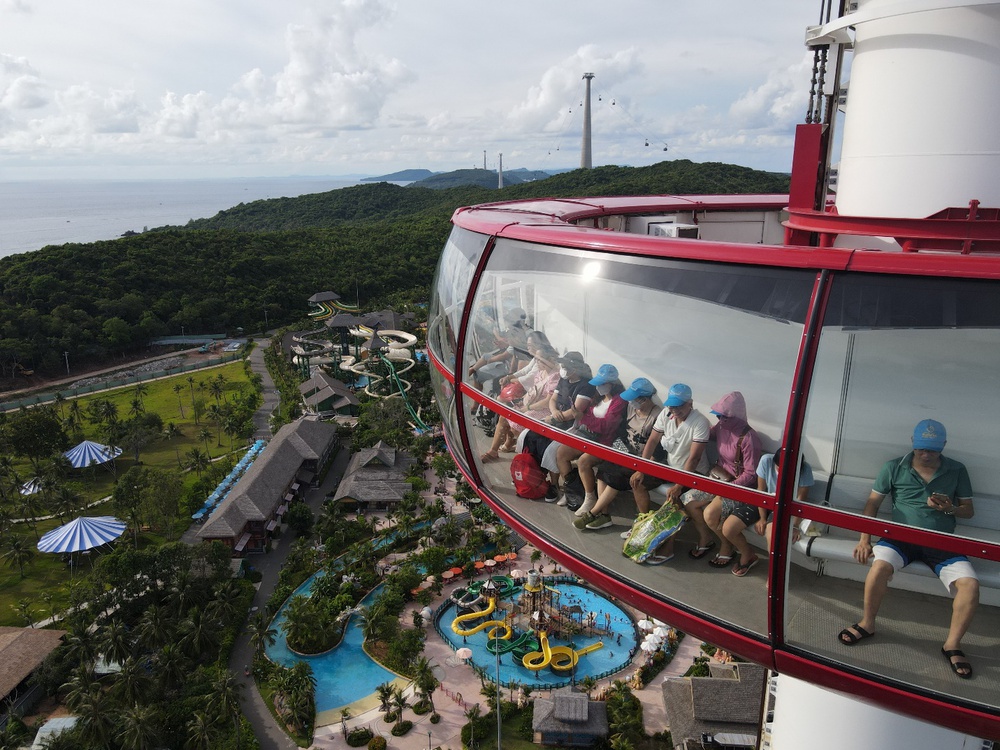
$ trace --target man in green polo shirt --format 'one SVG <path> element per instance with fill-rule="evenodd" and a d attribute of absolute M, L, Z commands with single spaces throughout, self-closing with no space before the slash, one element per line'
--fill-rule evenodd
<path fill-rule="evenodd" d="M 885 496 L 892 494 L 892 518 L 894 522 L 946 533 L 954 533 L 957 518 L 971 518 L 974 514 L 971 483 L 965 465 L 941 455 L 947 438 L 944 424 L 926 418 L 915 426 L 912 440 L 913 450 L 904 456 L 887 462 L 879 472 L 864 510 L 865 515 L 875 517 Z M 841 631 L 838 637 L 842 644 L 851 646 L 874 635 L 875 618 L 894 572 L 913 562 L 922 561 L 936 573 L 954 598 L 950 629 L 942 651 L 954 673 L 964 679 L 972 677 L 972 668 L 961 649 L 961 640 L 970 624 L 979 600 L 979 585 L 975 570 L 965 556 L 896 540 L 882 539 L 872 547 L 870 534 L 862 533 L 853 556 L 861 565 L 873 561 L 865 583 L 863 617 L 856 624 Z"/>

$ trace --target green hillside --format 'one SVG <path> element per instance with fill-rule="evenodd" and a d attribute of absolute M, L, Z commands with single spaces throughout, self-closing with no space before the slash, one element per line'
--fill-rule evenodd
<path fill-rule="evenodd" d="M 356 186 L 325 193 L 242 204 L 209 218 L 111 241 L 58 246 L 0 259 L 0 386 L 25 385 L 9 379 L 16 363 L 45 375 L 58 373 L 64 366 L 64 352 L 75 363 L 110 362 L 119 353 L 141 349 L 151 337 L 170 334 L 262 329 L 265 311 L 271 326 L 299 320 L 307 311 L 306 299 L 317 291 L 331 289 L 350 296 L 356 288 L 364 306 L 402 299 L 425 300 L 439 254 L 449 231 L 449 220 L 456 207 L 504 199 L 668 193 L 787 193 L 788 176 L 728 165 L 675 161 L 642 168 L 607 167 L 571 172 L 498 190 L 467 186 L 439 190 L 380 183 Z"/>

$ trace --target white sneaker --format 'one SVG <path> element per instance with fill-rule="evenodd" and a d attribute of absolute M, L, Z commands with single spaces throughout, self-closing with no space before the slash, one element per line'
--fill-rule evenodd
<path fill-rule="evenodd" d="M 576 517 L 581 517 L 589 513 L 596 504 L 597 498 L 595 494 L 591 493 L 587 493 L 581 506 L 575 512 Z"/>
<path fill-rule="evenodd" d="M 632 528 L 630 526 L 630 528 L 620 534 L 620 538 L 624 539 L 628 539 L 632 532 Z"/>
<path fill-rule="evenodd" d="M 562 493 L 560 493 L 558 501 L 556 503 L 557 506 L 563 507 L 567 506 L 568 502 L 566 495 Z"/>

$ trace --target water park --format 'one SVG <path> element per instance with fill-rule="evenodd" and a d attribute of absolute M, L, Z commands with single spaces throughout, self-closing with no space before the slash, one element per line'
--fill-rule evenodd
<path fill-rule="evenodd" d="M 614 672 L 628 664 L 638 645 L 636 626 L 626 612 L 608 599 L 573 579 L 545 577 L 533 569 L 526 572 L 514 570 L 511 575 L 494 576 L 454 589 L 447 603 L 438 610 L 436 623 L 449 623 L 438 631 L 454 648 L 470 648 L 469 661 L 486 672 L 495 681 L 497 664 L 513 666 L 515 671 L 503 674 L 503 680 L 530 681 L 537 686 L 551 688 L 573 683 L 587 676 L 598 678 Z"/>

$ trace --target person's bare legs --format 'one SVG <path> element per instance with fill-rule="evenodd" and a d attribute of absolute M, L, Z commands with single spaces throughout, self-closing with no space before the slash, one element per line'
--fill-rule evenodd
<path fill-rule="evenodd" d="M 709 502 L 701 500 L 694 500 L 685 505 L 684 510 L 692 520 L 699 534 L 699 547 L 707 547 L 713 540 L 713 533 L 722 542 L 717 557 L 731 557 L 733 553 L 733 546 L 723 534 L 721 517 L 722 511 L 722 497 L 716 496 Z"/>
<path fill-rule="evenodd" d="M 597 501 L 590 511 L 595 516 L 606 512 L 619 493 L 619 491 L 599 480 L 597 481 L 598 494 Z"/>
<path fill-rule="evenodd" d="M 644 485 L 632 485 L 633 495 L 637 509 L 639 513 L 645 513 L 649 511 L 651 507 L 651 500 L 649 491 Z"/>
<path fill-rule="evenodd" d="M 572 470 L 572 461 L 582 455 L 582 452 L 567 445 L 559 445 L 556 455 L 556 460 L 559 470 L 560 475 L 564 477 Z"/>
<path fill-rule="evenodd" d="M 489 451 L 481 455 L 484 460 L 493 460 L 499 458 L 499 450 L 502 444 L 505 443 L 511 434 L 510 426 L 508 420 L 501 416 L 498 420 Z"/>
<path fill-rule="evenodd" d="M 732 544 L 739 556 L 738 563 L 742 565 L 746 565 L 757 556 L 743 533 L 746 528 L 746 524 L 738 517 L 733 513 L 722 523 L 722 530 L 724 538 Z"/>
<path fill-rule="evenodd" d="M 865 581 L 862 618 L 858 621 L 857 626 L 870 634 L 874 634 L 875 621 L 883 599 L 888 588 L 888 584 L 893 574 L 893 568 L 891 564 L 883 560 L 874 559 Z M 865 636 L 853 626 L 845 628 L 846 633 L 851 633 L 859 639 Z M 840 637 L 841 642 L 847 645 L 852 645 Z M 842 632 L 842 636 L 846 634 Z"/>
<path fill-rule="evenodd" d="M 950 627 L 947 639 L 942 647 L 946 651 L 961 649 L 961 641 L 967 631 L 978 605 L 979 595 L 979 581 L 973 578 L 959 578 L 953 584 L 955 591 Z M 953 656 L 950 660 L 967 661 L 961 657 Z M 965 669 L 960 674 L 966 674 Z"/>

